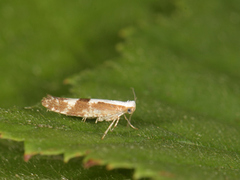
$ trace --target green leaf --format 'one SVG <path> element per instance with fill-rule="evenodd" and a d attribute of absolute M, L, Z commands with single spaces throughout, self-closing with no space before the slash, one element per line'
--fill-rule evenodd
<path fill-rule="evenodd" d="M 65 179 L 70 176 L 73 179 L 91 179 L 97 177 L 100 179 L 106 179 L 106 177 L 111 177 L 114 179 L 125 179 L 132 175 L 132 170 L 118 170 L 108 171 L 103 167 L 99 166 L 99 167 L 96 166 L 89 169 L 84 169 L 79 162 L 81 162 L 83 158 L 76 158 L 72 159 L 67 163 L 62 162 L 62 156 L 41 156 L 43 155 L 34 156 L 28 163 L 24 162 L 22 157 L 23 149 L 23 143 L 17 143 L 12 141 L 4 140 L 0 140 L 0 149 L 1 161 L 0 174 L 2 179 Z"/>
<path fill-rule="evenodd" d="M 117 127 L 101 141 L 101 136 L 108 126 L 109 122 L 94 123 L 94 120 L 88 120 L 84 123 L 78 117 L 69 117 L 46 111 L 39 103 L 35 107 L 0 109 L 0 131 L 2 137 L 19 141 L 24 141 L 25 156 L 26 160 L 31 156 L 36 154 L 49 155 L 63 154 L 65 163 L 76 156 L 83 156 L 84 167 L 90 167 L 96 165 L 106 165 L 108 169 L 119 168 L 125 168 L 134 169 L 133 178 L 140 178 L 147 177 L 158 179 L 239 179 L 240 160 L 239 155 L 240 144 L 239 109 L 240 105 L 239 98 L 239 61 L 237 61 L 239 54 L 238 48 L 240 44 L 238 37 L 239 30 L 237 10 L 239 6 L 237 2 L 229 2 L 227 7 L 224 1 L 215 0 L 204 4 L 200 2 L 182 1 L 178 4 L 182 9 L 171 18 L 160 16 L 153 22 L 143 23 L 139 26 L 126 28 L 121 31 L 121 35 L 125 37 L 126 42 L 116 45 L 122 56 L 118 58 L 114 58 L 93 69 L 86 69 L 66 80 L 71 86 L 72 97 L 81 97 L 123 100 L 124 101 L 134 99 L 129 87 L 134 87 L 137 97 L 137 108 L 132 118 L 132 124 L 140 129 L 136 130 L 126 127 L 126 121 L 122 118 Z M 68 178 L 72 177 L 68 170 L 66 175 L 61 176 Z M 86 172 L 73 164 L 75 170 Z M 117 178 L 121 179 L 124 175 L 120 174 Z"/>

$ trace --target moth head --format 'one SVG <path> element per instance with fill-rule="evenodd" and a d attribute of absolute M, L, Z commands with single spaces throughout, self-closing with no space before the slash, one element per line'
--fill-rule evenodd
<path fill-rule="evenodd" d="M 128 107 L 127 112 L 129 114 L 133 114 L 133 112 L 134 112 L 136 108 L 134 107 Z"/>
<path fill-rule="evenodd" d="M 128 101 L 128 106 L 126 110 L 127 113 L 129 114 L 133 114 L 133 112 L 134 112 L 136 108 L 136 104 L 135 101 Z"/>
<path fill-rule="evenodd" d="M 136 104 L 135 101 L 128 101 L 127 104 L 128 102 L 127 110 L 126 108 L 126 113 L 130 114 L 129 119 L 127 118 L 125 114 L 124 115 L 124 116 L 128 123 L 132 128 L 137 129 L 137 128 L 132 125 L 130 121 L 131 121 L 132 114 L 133 114 L 136 108 Z"/>
<path fill-rule="evenodd" d="M 134 88 L 131 88 L 133 92 L 134 97 L 134 101 L 128 101 L 128 106 L 129 104 L 127 111 L 128 114 L 133 114 L 134 110 L 135 112 L 136 106 L 136 98 L 137 100 L 135 93 Z"/>

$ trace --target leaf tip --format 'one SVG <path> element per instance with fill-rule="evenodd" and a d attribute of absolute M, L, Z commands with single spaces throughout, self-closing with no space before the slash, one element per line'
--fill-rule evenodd
<path fill-rule="evenodd" d="M 89 168 L 93 166 L 100 165 L 102 164 L 101 161 L 102 160 L 90 159 L 85 163 L 84 164 L 84 168 Z"/>
<path fill-rule="evenodd" d="M 24 161 L 27 162 L 28 162 L 31 157 L 34 155 L 32 154 L 24 154 Z"/>

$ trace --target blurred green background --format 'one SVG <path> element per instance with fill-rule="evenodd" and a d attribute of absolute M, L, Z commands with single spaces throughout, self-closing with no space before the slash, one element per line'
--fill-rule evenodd
<path fill-rule="evenodd" d="M 64 79 L 72 75 L 85 69 L 91 69 L 101 64 L 108 59 L 119 56 L 116 50 L 116 44 L 122 41 L 119 35 L 120 30 L 128 26 L 133 26 L 142 22 L 148 21 L 154 17 L 157 13 L 171 14 L 175 6 L 174 1 L 160 1 L 162 2 L 144 0 L 138 1 L 86 1 L 82 0 L 74 1 L 52 1 L 45 0 L 41 1 L 31 0 L 27 0 L 23 2 L 2 0 L 0 3 L 0 20 L 1 24 L 0 33 L 0 107 L 23 106 L 28 106 L 33 105 L 41 100 L 41 98 L 47 94 L 54 94 L 55 96 L 66 95 L 69 93 L 69 87 L 64 84 Z"/>

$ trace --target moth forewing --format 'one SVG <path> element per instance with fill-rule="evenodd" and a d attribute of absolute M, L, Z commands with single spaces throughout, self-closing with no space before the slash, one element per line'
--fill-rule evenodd
<path fill-rule="evenodd" d="M 82 99 L 66 98 L 54 97 L 50 95 L 46 96 L 48 97 L 42 99 L 42 105 L 48 109 L 48 110 L 63 114 L 70 116 L 73 116 L 82 117 L 84 122 L 88 118 L 96 118 L 96 123 L 99 121 L 113 121 L 109 126 L 102 137 L 102 139 L 104 138 L 107 133 L 111 128 L 114 124 L 113 130 L 116 127 L 121 117 L 123 114 L 128 123 L 132 128 L 137 129 L 130 123 L 131 117 L 136 108 L 136 104 L 135 101 L 125 101 L 127 102 L 121 101 L 112 100 L 96 99 Z M 125 113 L 131 114 L 130 115 L 129 120 L 125 115 Z"/>

